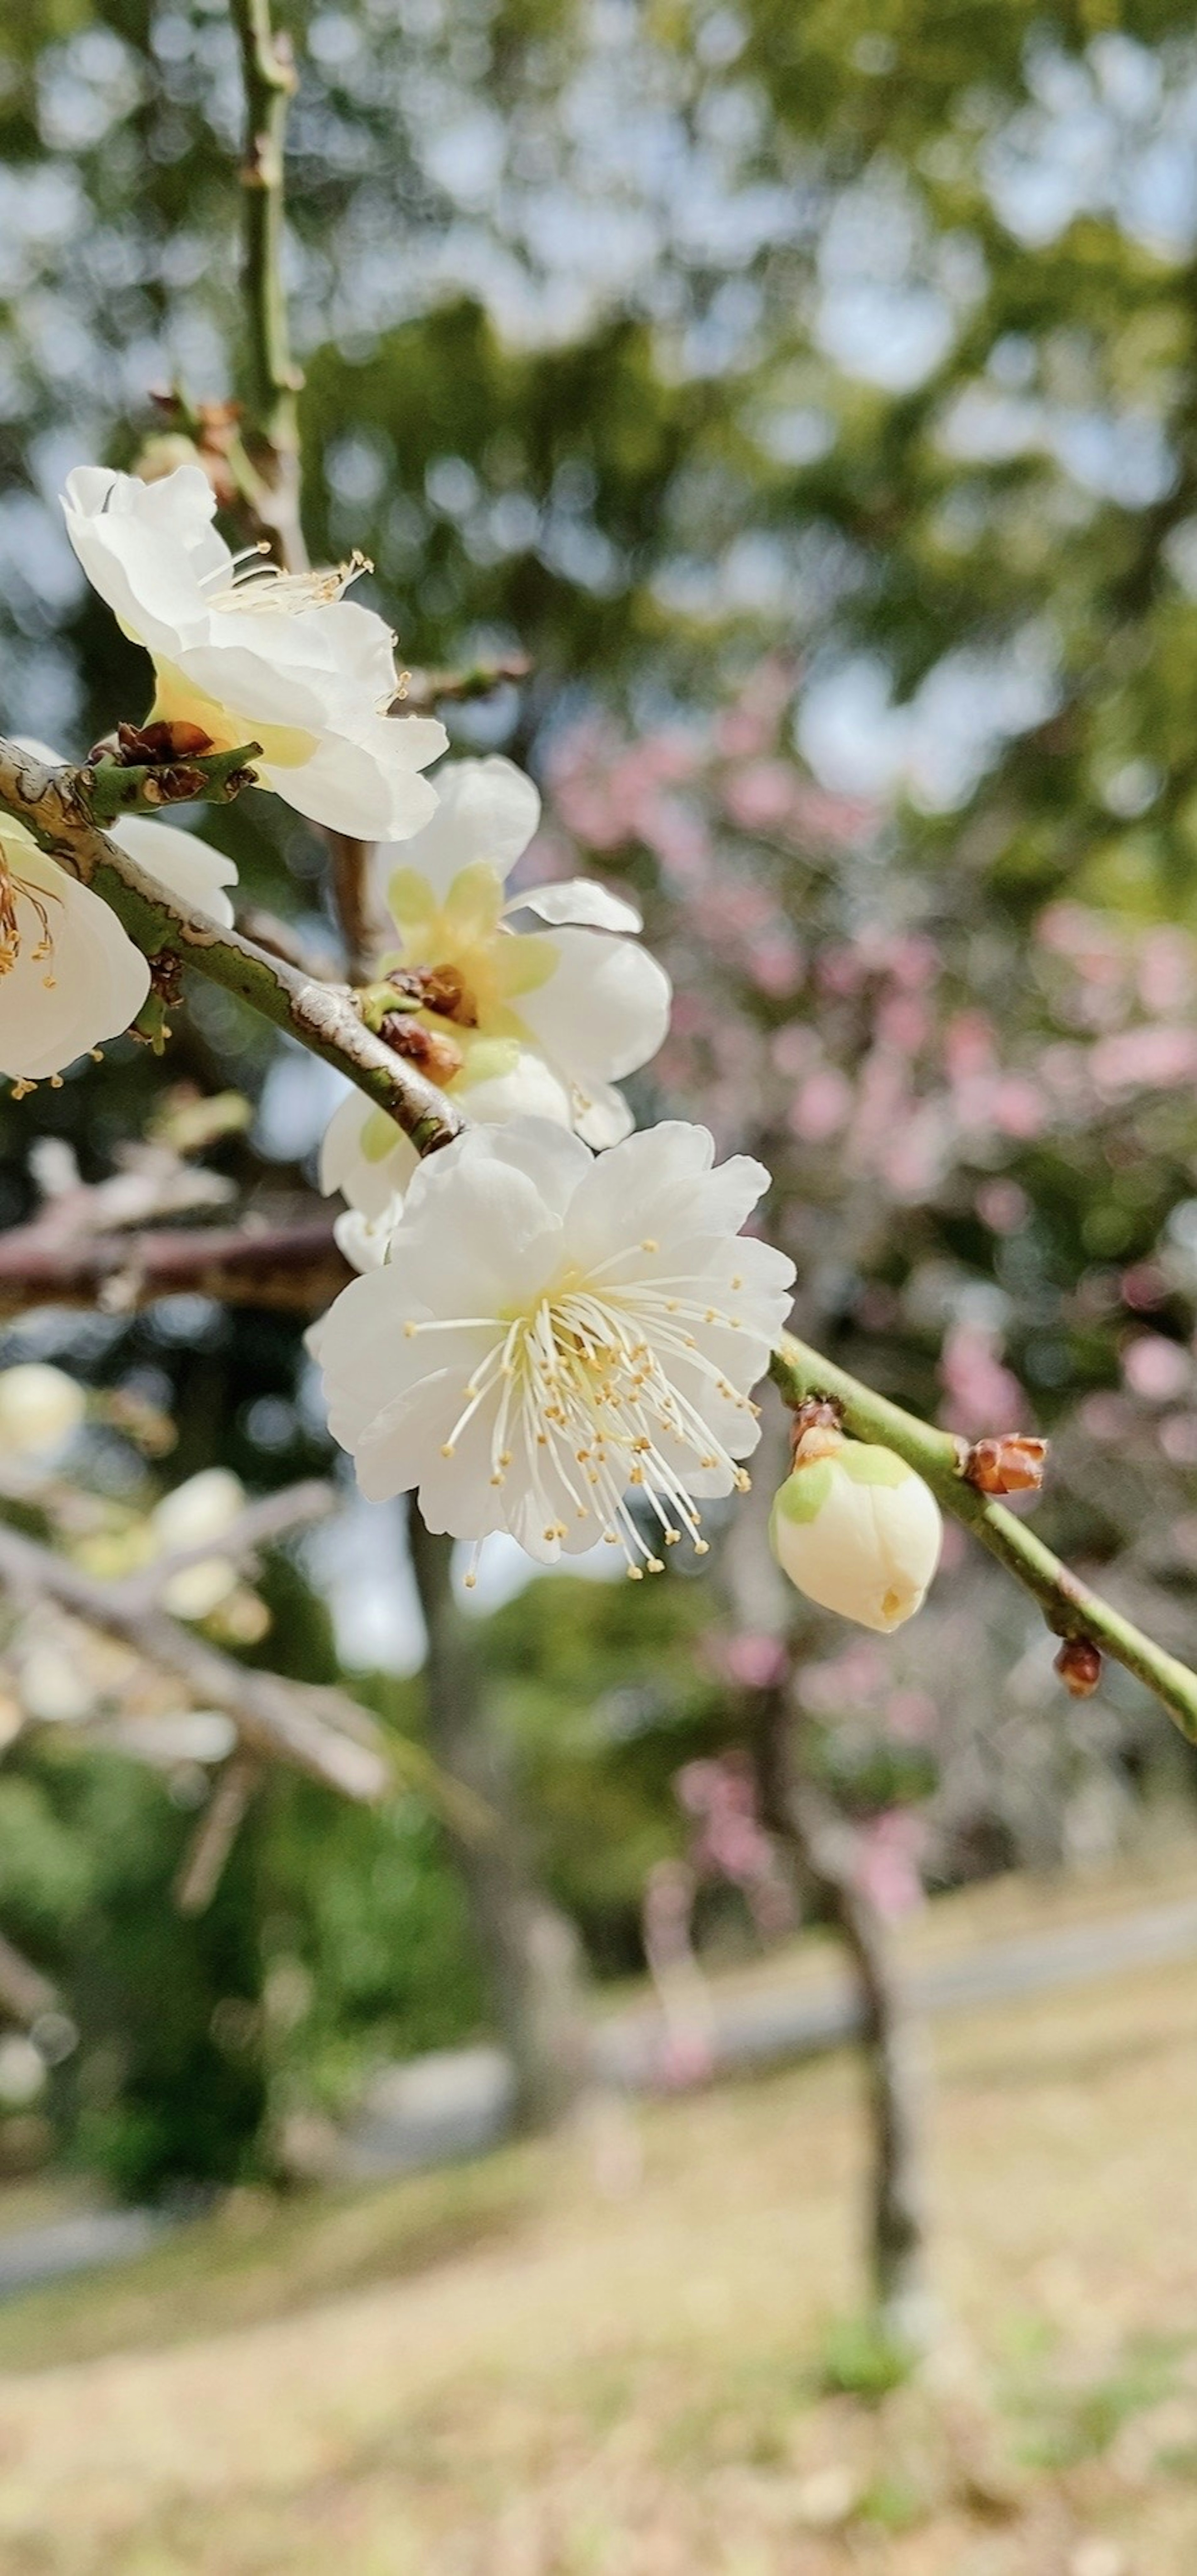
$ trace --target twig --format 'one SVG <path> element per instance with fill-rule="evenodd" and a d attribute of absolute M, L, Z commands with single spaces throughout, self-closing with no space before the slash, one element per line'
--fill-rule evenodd
<path fill-rule="evenodd" d="M 291 924 L 262 908 L 251 906 L 237 913 L 237 927 L 241 934 L 260 948 L 287 961 L 315 981 L 333 981 L 337 980 L 337 967 L 330 948 L 322 953 L 309 948 Z"/>
<path fill-rule="evenodd" d="M 129 1608 L 121 1596 L 121 1587 L 103 1583 L 60 1556 L 0 1524 L 0 1583 L 19 1597 L 49 1599 L 86 1624 L 119 1639 L 151 1664 L 180 1680 L 195 1705 L 222 1708 L 234 1722 L 247 1747 L 268 1757 L 285 1759 L 348 1796 L 365 1802 L 382 1796 L 390 1783 L 390 1772 L 369 1715 L 345 1695 L 331 1689 L 312 1690 L 275 1674 L 240 1665 L 157 1609 Z"/>
<path fill-rule="evenodd" d="M 269 500 L 268 516 L 278 535 L 282 558 L 290 571 L 307 568 L 300 512 L 300 447 L 296 397 L 303 380 L 290 353 L 286 298 L 282 276 L 284 151 L 289 104 L 297 84 L 289 39 L 272 28 L 269 0 L 232 0 L 231 12 L 241 51 L 246 110 L 246 135 L 242 177 L 244 192 L 243 275 L 251 367 L 247 428 L 249 448 L 265 449 L 264 474 Z"/>
<path fill-rule="evenodd" d="M 827 1395 L 842 1409 L 844 1427 L 852 1436 L 889 1446 L 924 1478 L 943 1507 L 965 1526 L 1037 1600 L 1050 1630 L 1062 1639 L 1090 1640 L 1135 1676 L 1157 1697 L 1186 1737 L 1197 1742 L 1197 1674 L 1161 1648 L 1080 1579 L 1007 1509 L 982 1495 L 962 1477 L 964 1448 L 954 1435 L 935 1429 L 870 1389 L 792 1335 L 786 1335 L 773 1357 L 771 1373 L 785 1401 L 793 1407 L 814 1395 Z"/>
<path fill-rule="evenodd" d="M 330 1485 L 310 1478 L 252 1503 L 215 1538 L 164 1553 L 115 1586 L 118 1603 L 133 1614 L 152 1609 L 176 1574 L 216 1558 L 239 1565 L 258 1548 L 330 1516 L 337 1499 Z"/>
<path fill-rule="evenodd" d="M 76 793 L 76 773 L 67 767 L 50 770 L 11 742 L 0 741 L 0 807 L 22 821 L 45 849 L 108 901 L 133 941 L 149 958 L 182 960 L 232 992 L 310 1050 L 348 1075 L 370 1099 L 396 1120 L 422 1154 L 438 1148 L 459 1132 L 461 1120 L 446 1099 L 363 1025 L 349 990 L 320 983 L 195 909 L 178 905 L 162 886 L 88 820 Z"/>
<path fill-rule="evenodd" d="M 43 1230 L 40 1221 L 0 1236 L 0 1317 L 13 1317 L 45 1305 L 100 1306 L 111 1312 L 130 1313 L 179 1294 L 197 1294 L 225 1304 L 299 1313 L 322 1312 L 354 1275 L 335 1243 L 332 1215 L 324 1214 L 302 1223 L 273 1226 L 156 1230 L 70 1240 Z"/>
<path fill-rule="evenodd" d="M 532 668 L 531 657 L 523 652 L 514 651 L 461 667 L 421 668 L 409 671 L 402 692 L 401 703 L 408 712 L 428 712 L 445 703 L 465 703 L 490 694 L 503 685 L 519 683 L 528 677 Z"/>
<path fill-rule="evenodd" d="M 381 923 L 375 921 L 371 902 L 370 861 L 372 844 L 329 827 L 324 835 L 330 853 L 332 898 L 345 954 L 346 969 L 353 980 L 365 980 L 374 965 L 383 944 Z"/>
<path fill-rule="evenodd" d="M 235 1754 L 222 1769 L 176 1877 L 173 1896 L 178 1911 L 188 1917 L 204 1911 L 212 1900 L 237 1834 L 262 1777 L 262 1766 L 250 1756 Z"/>

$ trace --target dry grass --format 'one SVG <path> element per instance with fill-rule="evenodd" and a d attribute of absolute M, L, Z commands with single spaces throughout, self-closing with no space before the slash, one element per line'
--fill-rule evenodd
<path fill-rule="evenodd" d="M 933 2382 L 894 2389 L 878 2403 L 819 2391 L 830 2326 L 860 2299 L 854 2244 L 861 2144 L 854 2070 L 844 2058 L 644 2112 L 633 2134 L 591 2131 L 556 2150 L 515 2151 L 484 2166 L 277 2218 L 247 2203 L 116 2280 L 42 2296 L 0 2318 L 0 2563 L 6 2576 L 851 2576 L 1194 2576 L 1197 2542 L 1197 1962 L 941 2024 L 935 2033 L 940 2286 L 954 2327 Z"/>

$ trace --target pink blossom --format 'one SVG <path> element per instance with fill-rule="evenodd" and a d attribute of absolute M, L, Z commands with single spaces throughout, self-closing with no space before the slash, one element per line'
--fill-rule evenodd
<path fill-rule="evenodd" d="M 912 1688 L 891 1692 L 885 1703 L 883 1714 L 887 1732 L 899 1741 L 915 1743 L 925 1742 L 936 1733 L 938 1722 L 938 1713 L 934 1700 L 924 1691 Z"/>
<path fill-rule="evenodd" d="M 1169 1089 L 1197 1077 L 1197 1030 L 1179 1025 L 1160 1024 L 1129 1030 L 1096 1043 L 1089 1058 L 1092 1077 L 1099 1090 L 1108 1095 L 1132 1087 Z"/>
<path fill-rule="evenodd" d="M 1102 1445 L 1119 1443 L 1127 1438 L 1134 1426 L 1135 1416 L 1132 1408 L 1122 1395 L 1102 1391 L 1086 1397 L 1079 1408 L 1079 1420 L 1087 1435 Z"/>
<path fill-rule="evenodd" d="M 1047 1104 L 1040 1089 L 1025 1075 L 1009 1074 L 1001 1077 L 995 1087 L 993 1105 L 993 1121 L 1000 1133 L 1022 1141 L 1028 1141 L 1040 1135 L 1046 1123 Z"/>
<path fill-rule="evenodd" d="M 1190 1467 L 1197 1463 L 1197 1416 L 1190 1412 L 1179 1412 L 1165 1417 L 1159 1424 L 1158 1437 L 1163 1451 L 1175 1465 Z"/>
<path fill-rule="evenodd" d="M 1031 1214 L 1031 1202 L 1020 1185 L 1008 1178 L 996 1178 L 981 1185 L 976 1194 L 977 1212 L 992 1232 L 1003 1236 L 1014 1235 L 1025 1226 Z"/>
<path fill-rule="evenodd" d="M 778 1685 L 786 1670 L 786 1653 L 782 1641 L 766 1632 L 745 1631 L 720 1641 L 720 1660 L 729 1679 L 745 1689 L 764 1690 Z"/>
<path fill-rule="evenodd" d="M 845 1127 L 853 1106 L 853 1088 L 844 1074 L 832 1067 L 824 1067 L 808 1077 L 793 1101 L 789 1115 L 789 1124 L 794 1133 L 808 1143 L 822 1143 Z"/>
<path fill-rule="evenodd" d="M 1020 1426 L 1026 1420 L 1026 1401 L 1016 1378 L 1000 1363 L 998 1335 L 973 1324 L 961 1321 L 950 1328 L 942 1350 L 939 1373 L 948 1397 L 940 1417 L 949 1427 L 971 1437 Z"/>
<path fill-rule="evenodd" d="M 949 1079 L 954 1083 L 964 1083 L 971 1077 L 990 1074 L 996 1063 L 995 1032 L 987 1015 L 977 1009 L 959 1011 L 949 1020 L 944 1035 L 944 1062 Z"/>
<path fill-rule="evenodd" d="M 795 993 L 802 981 L 805 961 L 802 948 L 793 933 L 785 925 L 777 925 L 771 932 L 750 942 L 746 957 L 748 971 L 757 988 L 771 998 L 784 999 Z"/>
<path fill-rule="evenodd" d="M 926 1045 L 930 1031 L 930 1012 L 924 1000 L 908 993 L 894 993 L 881 1002 L 876 1015 L 875 1030 L 878 1041 L 906 1056 L 913 1057 Z"/>
<path fill-rule="evenodd" d="M 756 761 L 728 772 L 722 782 L 723 803 L 730 819 L 744 830 L 758 832 L 774 831 L 789 818 L 793 802 L 795 774 L 790 764 L 775 759 Z"/>
<path fill-rule="evenodd" d="M 1140 951 L 1138 977 L 1140 996 L 1147 1011 L 1159 1014 L 1173 1013 L 1184 1009 L 1191 1004 L 1194 988 L 1194 944 L 1188 934 L 1169 926 L 1151 930 L 1144 936 Z"/>
<path fill-rule="evenodd" d="M 1121 1302 L 1135 1312 L 1150 1312 L 1165 1303 L 1169 1294 L 1169 1283 L 1160 1265 L 1150 1261 L 1144 1261 L 1130 1266 L 1122 1275 L 1118 1285 Z"/>
<path fill-rule="evenodd" d="M 854 1860 L 856 1883 L 885 1919 L 895 1920 L 917 1908 L 924 1896 L 918 1866 L 926 1847 L 926 1829 L 923 1820 L 909 1810 L 896 1808 L 882 1812 L 858 1830 Z"/>
<path fill-rule="evenodd" d="M 832 1658 L 807 1667 L 802 1678 L 802 1695 L 807 1706 L 816 1714 L 835 1715 L 854 1705 L 871 1705 L 883 1689 L 888 1676 L 889 1664 L 885 1653 L 866 1638 L 856 1640 Z"/>
<path fill-rule="evenodd" d="M 1188 1388 L 1192 1377 L 1192 1362 L 1189 1354 L 1181 1345 L 1161 1335 L 1145 1333 L 1128 1342 L 1123 1348 L 1121 1361 L 1124 1379 L 1131 1391 L 1146 1401 L 1157 1403 L 1172 1403 Z"/>

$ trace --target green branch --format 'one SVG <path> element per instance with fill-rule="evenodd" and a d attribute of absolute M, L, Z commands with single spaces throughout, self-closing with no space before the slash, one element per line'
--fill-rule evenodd
<path fill-rule="evenodd" d="M 161 815 L 162 807 L 181 802 L 229 803 L 245 786 L 256 783 L 251 761 L 260 754 L 261 746 L 253 741 L 232 750 L 144 764 L 130 764 L 117 760 L 100 760 L 75 773 L 74 797 L 79 810 L 101 829 L 125 814 Z"/>
<path fill-rule="evenodd" d="M 296 395 L 304 379 L 291 357 L 286 299 L 282 276 L 284 151 L 289 105 L 297 83 L 290 41 L 272 28 L 269 0 L 231 0 L 231 13 L 241 52 L 246 112 L 245 152 L 242 167 L 244 197 L 243 272 L 250 368 L 247 436 L 251 451 L 256 441 L 266 452 L 265 473 L 271 506 L 267 514 L 278 534 L 283 558 L 291 571 L 305 569 L 306 559 L 299 510 L 299 434 Z"/>
<path fill-rule="evenodd" d="M 1130 1672 L 1158 1698 L 1186 1737 L 1197 1743 L 1197 1675 L 1156 1644 L 1075 1575 L 1011 1511 L 985 1497 L 963 1478 L 964 1448 L 954 1435 L 934 1428 L 873 1391 L 792 1335 L 786 1335 L 773 1358 L 770 1372 L 785 1401 L 793 1408 L 810 1396 L 829 1396 L 841 1409 L 845 1431 L 859 1439 L 888 1446 L 924 1478 L 943 1508 L 971 1532 L 1037 1600 L 1049 1629 L 1063 1640 L 1089 1640 Z"/>
<path fill-rule="evenodd" d="M 446 1098 L 364 1026 L 349 988 L 325 984 L 192 907 L 185 906 L 95 826 L 79 793 L 77 772 L 67 767 L 52 770 L 10 742 L 0 740 L 0 808 L 25 825 L 39 845 L 111 905 L 133 943 L 152 961 L 183 963 L 221 985 L 311 1051 L 347 1075 L 367 1097 L 396 1121 L 422 1155 L 450 1142 L 463 1124 Z"/>

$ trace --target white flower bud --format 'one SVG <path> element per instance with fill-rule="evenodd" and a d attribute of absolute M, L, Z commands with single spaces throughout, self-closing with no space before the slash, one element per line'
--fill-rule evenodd
<path fill-rule="evenodd" d="M 227 1469 L 216 1467 L 201 1471 L 163 1497 L 151 1514 L 151 1531 L 155 1554 L 178 1553 L 220 1538 L 245 1509 L 245 1492 L 238 1477 Z M 194 1621 L 206 1618 L 235 1590 L 238 1579 L 235 1563 L 216 1555 L 179 1569 L 163 1586 L 162 1605 L 175 1617 Z"/>
<path fill-rule="evenodd" d="M 891 1632 L 920 1608 L 938 1563 L 942 1539 L 941 1515 L 933 1494 L 923 1480 L 888 1448 L 843 1439 L 838 1433 L 819 1430 L 774 1499 L 770 1524 L 771 1546 L 779 1564 L 798 1589 L 813 1602 L 874 1631 Z"/>
<path fill-rule="evenodd" d="M 31 1362 L 0 1371 L 0 1455 L 43 1459 L 64 1448 L 81 1425 L 85 1409 L 84 1391 L 66 1374 L 50 1364 Z"/>

